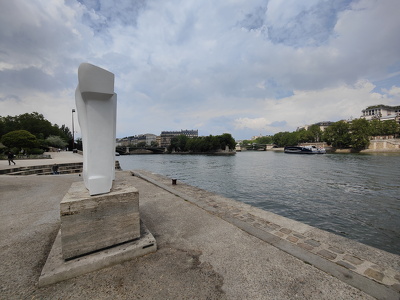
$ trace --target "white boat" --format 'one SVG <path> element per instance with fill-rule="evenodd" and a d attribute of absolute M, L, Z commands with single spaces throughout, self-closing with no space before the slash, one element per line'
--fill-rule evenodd
<path fill-rule="evenodd" d="M 317 147 L 313 145 L 314 146 L 286 146 L 284 149 L 284 153 L 293 154 L 325 154 L 326 152 L 325 148 L 321 147 Z"/>

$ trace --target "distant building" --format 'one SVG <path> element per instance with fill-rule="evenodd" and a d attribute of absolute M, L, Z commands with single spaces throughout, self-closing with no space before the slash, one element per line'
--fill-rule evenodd
<path fill-rule="evenodd" d="M 132 136 L 127 137 L 119 139 L 117 139 L 117 146 L 124 146 L 122 147 L 131 146 L 136 146 L 140 143 L 143 142 L 147 145 L 145 146 L 151 146 L 151 145 L 153 141 L 156 142 L 157 140 L 157 136 L 154 134 L 146 133 L 148 134 L 143 134 Z"/>
<path fill-rule="evenodd" d="M 126 138 L 117 138 L 116 141 L 116 146 L 120 146 L 123 147 L 128 146 L 129 142 L 128 137 L 124 137 Z"/>
<path fill-rule="evenodd" d="M 164 148 L 168 147 L 171 143 L 171 139 L 174 137 L 181 135 L 184 135 L 191 138 L 196 137 L 198 137 L 198 130 L 183 130 L 179 131 L 162 131 L 160 137 L 160 147 L 164 147 Z"/>
<path fill-rule="evenodd" d="M 321 131 L 325 131 L 325 129 L 333 124 L 333 122 L 329 121 L 321 121 L 323 122 L 319 122 L 311 125 L 305 125 L 297 128 L 296 131 L 302 130 L 303 129 L 307 130 L 313 125 L 318 125 Z"/>
<path fill-rule="evenodd" d="M 252 136 L 251 140 L 257 140 L 255 139 L 259 138 L 263 137 L 261 133 L 259 134 L 261 135 L 256 136 Z"/>
<path fill-rule="evenodd" d="M 362 114 L 361 118 L 368 120 L 378 119 L 382 121 L 390 120 L 394 120 L 400 124 L 400 106 L 389 106 L 380 104 L 378 105 L 370 106 L 363 110 L 362 109 Z"/>
<path fill-rule="evenodd" d="M 156 136 L 156 140 L 158 148 L 159 147 L 161 147 L 161 136 Z"/>

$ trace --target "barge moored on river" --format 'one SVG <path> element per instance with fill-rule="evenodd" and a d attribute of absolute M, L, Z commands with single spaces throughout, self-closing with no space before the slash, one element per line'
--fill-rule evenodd
<path fill-rule="evenodd" d="M 284 149 L 284 153 L 293 154 L 325 154 L 326 152 L 327 151 L 323 148 L 314 146 L 286 146 Z"/>

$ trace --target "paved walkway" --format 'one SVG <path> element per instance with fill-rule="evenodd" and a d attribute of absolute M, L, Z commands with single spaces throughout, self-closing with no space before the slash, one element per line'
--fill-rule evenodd
<path fill-rule="evenodd" d="M 117 172 L 118 176 L 128 176 L 140 194 L 140 217 L 155 237 L 159 248 L 157 252 L 125 263 L 42 288 L 37 288 L 37 282 L 59 227 L 59 203 L 74 181 L 83 180 L 77 175 L 37 176 L 0 176 L 0 250 L 2 254 L 0 261 L 0 299 L 213 299 L 399 299 L 400 268 L 398 256 L 317 229 L 215 194 L 186 185 L 179 181 L 177 185 L 171 185 L 171 179 L 144 171 L 135 171 L 136 176 L 130 176 L 130 172 Z"/>
<path fill-rule="evenodd" d="M 83 162 L 83 156 L 79 154 L 66 151 L 60 152 L 49 152 L 43 153 L 51 156 L 51 159 L 14 159 L 15 165 L 8 165 L 8 160 L 0 160 L 0 170 L 13 168 L 16 167 L 25 167 L 41 165 L 52 165 L 56 163 L 58 164 L 65 163 Z"/>

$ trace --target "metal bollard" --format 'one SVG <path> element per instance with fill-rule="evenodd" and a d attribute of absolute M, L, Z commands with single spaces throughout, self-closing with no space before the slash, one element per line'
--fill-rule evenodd
<path fill-rule="evenodd" d="M 176 185 L 177 183 L 177 179 L 172 179 L 172 185 Z"/>

